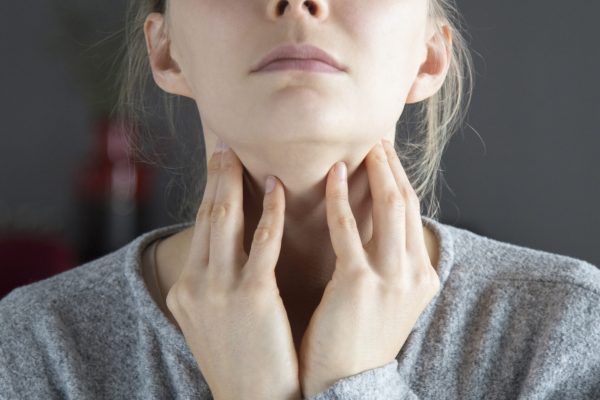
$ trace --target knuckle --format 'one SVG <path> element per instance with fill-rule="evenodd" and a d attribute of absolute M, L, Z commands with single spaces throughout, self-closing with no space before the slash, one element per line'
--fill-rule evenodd
<path fill-rule="evenodd" d="M 407 201 L 409 201 L 412 193 L 412 187 L 407 187 L 407 185 L 405 184 L 399 186 L 399 190 L 401 197 Z"/>
<path fill-rule="evenodd" d="M 192 305 L 194 301 L 194 292 L 190 284 L 185 282 L 177 282 L 173 287 L 169 293 L 167 297 L 171 296 L 170 300 L 173 307 L 173 309 L 180 310 Z"/>
<path fill-rule="evenodd" d="M 175 290 L 175 286 L 174 284 L 168 292 L 165 300 L 167 307 L 169 310 L 173 310 L 175 308 L 176 304 L 175 293 L 174 288 Z"/>
<path fill-rule="evenodd" d="M 198 222 L 202 220 L 204 220 L 210 217 L 212 211 L 213 205 L 212 203 L 208 202 L 203 202 L 200 206 L 197 213 L 196 214 L 196 221 Z"/>
<path fill-rule="evenodd" d="M 417 286 L 426 289 L 430 289 L 435 290 L 439 289 L 440 285 L 440 281 L 438 276 L 432 268 L 429 266 L 417 273 L 415 278 Z"/>
<path fill-rule="evenodd" d="M 223 203 L 217 203 L 213 205 L 210 215 L 211 222 L 215 223 L 218 222 L 227 216 L 230 212 L 230 204 L 226 202 L 221 202 Z"/>
<path fill-rule="evenodd" d="M 337 215 L 336 222 L 337 226 L 343 229 L 353 231 L 351 230 L 356 230 L 356 222 L 353 216 L 351 216 L 346 214 L 342 214 L 338 216 Z"/>
<path fill-rule="evenodd" d="M 213 156 L 209 161 L 207 168 L 207 175 L 210 176 L 215 174 L 219 172 L 220 168 L 221 161 L 221 157 L 218 153 L 214 155 Z"/>
<path fill-rule="evenodd" d="M 263 213 L 273 213 L 280 210 L 279 209 L 280 207 L 277 201 L 271 200 L 265 200 L 265 201 L 263 205 Z"/>
<path fill-rule="evenodd" d="M 416 289 L 414 288 L 419 286 L 415 286 L 414 282 L 411 282 L 410 279 L 401 279 L 405 276 L 400 274 L 400 279 L 398 279 L 395 283 L 398 290 L 403 293 L 411 293 Z"/>
<path fill-rule="evenodd" d="M 414 279 L 415 281 L 416 286 L 420 288 L 428 287 L 430 282 L 430 278 L 429 274 L 425 271 L 418 271 L 415 275 Z"/>
<path fill-rule="evenodd" d="M 405 200 L 397 190 L 393 190 L 388 192 L 387 192 L 384 197 L 385 205 L 391 207 L 401 209 L 405 207 Z"/>
<path fill-rule="evenodd" d="M 214 310 L 217 309 L 222 309 L 226 308 L 229 303 L 230 299 L 227 292 L 227 288 L 223 287 L 223 285 L 218 281 L 208 286 L 207 286 L 205 295 L 203 298 L 203 303 L 210 308 Z"/>
<path fill-rule="evenodd" d="M 374 157 L 375 161 L 379 163 L 383 163 L 387 164 L 388 162 L 387 156 L 385 152 L 383 151 L 377 151 L 376 153 L 375 151 Z"/>
<path fill-rule="evenodd" d="M 430 276 L 430 284 L 436 291 L 441 287 L 441 283 L 440 279 L 438 275 L 432 267 L 430 270 L 429 278 Z"/>
<path fill-rule="evenodd" d="M 376 281 L 374 281 L 373 276 L 368 269 L 359 267 L 355 267 L 350 269 L 348 273 L 349 274 L 348 279 L 350 283 L 350 288 L 352 288 L 359 291 L 365 288 L 370 285 L 376 284 Z"/>
<path fill-rule="evenodd" d="M 175 284 L 168 292 L 165 301 L 166 304 L 168 309 L 173 313 L 175 311 L 179 309 L 179 305 L 177 295 L 176 297 Z"/>
<path fill-rule="evenodd" d="M 245 275 L 240 283 L 241 288 L 248 297 L 254 300 L 264 297 L 271 299 L 273 297 L 266 295 L 278 290 L 278 288 L 273 278 L 268 276 L 263 276 L 259 274 L 249 274 Z"/>
<path fill-rule="evenodd" d="M 253 238 L 254 242 L 259 244 L 267 242 L 272 235 L 271 230 L 267 225 L 263 224 L 259 224 L 254 233 L 254 237 Z"/>

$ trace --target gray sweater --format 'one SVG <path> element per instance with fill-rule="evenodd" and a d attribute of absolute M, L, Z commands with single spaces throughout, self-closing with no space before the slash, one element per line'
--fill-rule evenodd
<path fill-rule="evenodd" d="M 442 287 L 423 312 L 395 360 L 385 365 L 341 379 L 310 400 L 349 399 L 600 399 L 600 270 L 585 261 L 498 241 L 427 218 L 421 217 L 440 240 L 439 273 Z M 191 222 L 159 228 L 142 235 L 123 247 L 98 259 L 52 277 L 14 290 L 0 301 L 0 399 L 212 399 L 212 395 L 184 338 L 155 304 L 141 275 L 141 255 L 144 248 L 157 238 L 169 235 L 189 226 Z"/>

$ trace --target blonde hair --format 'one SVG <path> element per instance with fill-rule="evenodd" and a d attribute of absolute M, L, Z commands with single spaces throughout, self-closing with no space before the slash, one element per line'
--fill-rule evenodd
<path fill-rule="evenodd" d="M 473 62 L 465 37 L 461 34 L 462 20 L 452 0 L 428 0 L 429 21 L 434 24 L 435 33 L 444 40 L 439 21 L 447 23 L 452 32 L 452 41 L 450 63 L 447 76 L 440 89 L 432 96 L 420 102 L 406 105 L 397 125 L 395 145 L 400 159 L 414 189 L 426 211 L 424 215 L 436 219 L 440 209 L 437 190 L 442 155 L 452 135 L 464 121 L 470 103 L 473 85 Z M 131 136 L 128 139 L 136 157 L 160 165 L 160 156 L 156 152 L 151 156 L 141 143 L 152 136 L 144 123 L 155 113 L 148 111 L 144 103 L 148 81 L 152 76 L 143 29 L 144 21 L 150 12 L 166 13 L 167 0 L 131 0 L 126 12 L 125 39 L 120 55 L 120 70 L 118 88 L 118 99 L 111 113 L 122 120 Z M 178 210 L 177 219 L 193 220 L 200 203 L 206 182 L 205 163 L 201 163 L 201 171 L 184 167 L 184 171 L 191 171 L 191 187 L 183 182 L 183 199 Z M 174 121 L 175 111 L 179 109 L 180 96 L 161 91 L 170 140 L 178 141 Z M 402 127 L 407 130 L 407 139 L 403 140 Z M 198 148 L 204 158 L 204 146 Z M 196 163 L 198 157 L 192 157 Z"/>

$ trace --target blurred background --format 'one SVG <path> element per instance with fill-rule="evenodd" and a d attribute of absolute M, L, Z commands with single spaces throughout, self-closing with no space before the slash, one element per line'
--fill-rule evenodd
<path fill-rule="evenodd" d="M 0 298 L 13 288 L 43 279 L 118 249 L 141 234 L 155 228 L 182 221 L 176 210 L 184 193 L 182 151 L 196 147 L 202 134 L 195 104 L 182 100 L 178 126 L 179 142 L 163 142 L 164 167 L 128 159 L 127 145 L 120 140 L 120 123 L 107 117 L 115 101 L 115 56 L 123 38 L 118 33 L 124 22 L 126 0 L 82 1 L 32 0 L 25 2 L 7 2 L 0 17 L 0 48 L 3 62 L 0 67 Z M 441 221 L 491 238 L 582 259 L 600 267 L 600 77 L 600 56 L 596 20 L 600 12 L 600 2 L 590 0 L 509 2 L 462 0 L 457 1 L 465 20 L 476 69 L 474 93 L 467 121 L 448 146 L 443 160 L 444 184 L 441 193 Z M 159 134 L 167 129 L 159 110 L 149 122 L 151 130 Z M 146 101 L 160 107 L 157 87 Z"/>

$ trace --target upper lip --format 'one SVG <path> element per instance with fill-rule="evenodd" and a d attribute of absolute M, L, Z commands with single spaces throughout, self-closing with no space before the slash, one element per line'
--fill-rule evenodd
<path fill-rule="evenodd" d="M 346 67 L 339 62 L 332 56 L 325 51 L 319 48 L 309 44 L 303 44 L 299 45 L 291 44 L 278 46 L 265 55 L 251 72 L 254 72 L 262 68 L 272 62 L 279 59 L 315 59 L 326 63 L 342 71 L 346 71 Z"/>

